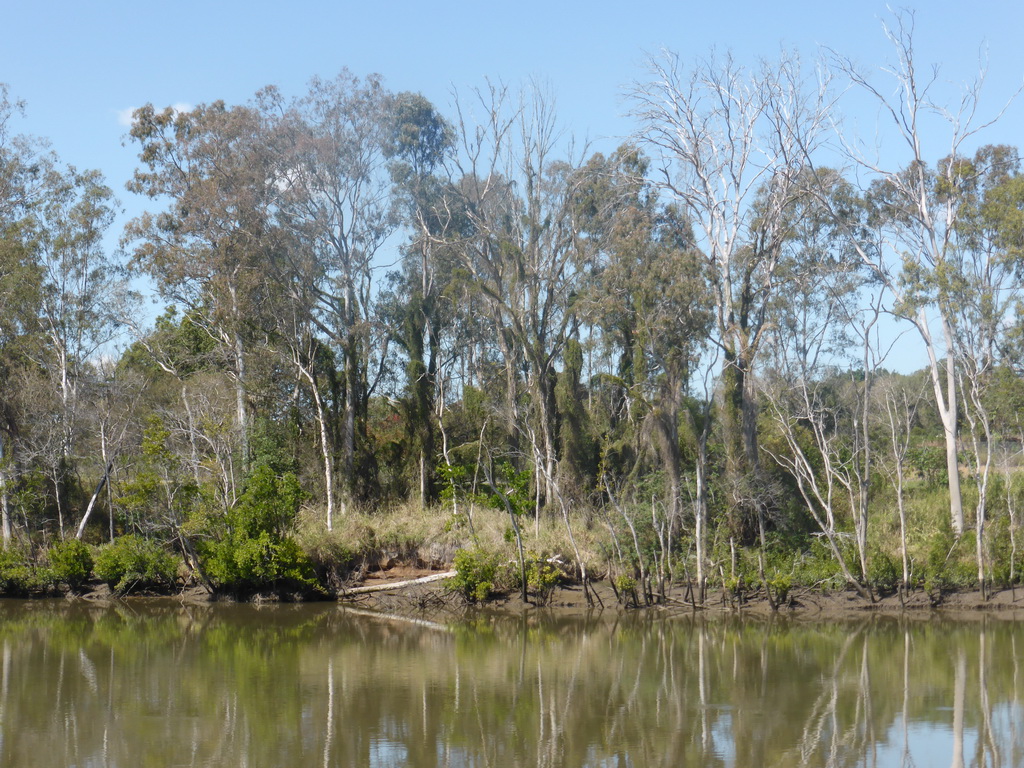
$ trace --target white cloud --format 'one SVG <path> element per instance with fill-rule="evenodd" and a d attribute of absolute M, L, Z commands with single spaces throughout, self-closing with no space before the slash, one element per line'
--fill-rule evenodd
<path fill-rule="evenodd" d="M 122 109 L 116 111 L 117 119 L 118 123 L 125 127 L 131 127 L 133 120 L 133 114 L 137 107 L 133 106 Z M 191 111 L 194 107 L 193 105 L 185 102 L 178 102 L 170 106 L 175 113 Z"/>
<path fill-rule="evenodd" d="M 117 110 L 117 120 L 119 124 L 126 127 L 130 127 L 133 121 L 132 118 L 133 113 L 136 107 L 128 107 L 128 108 Z"/>

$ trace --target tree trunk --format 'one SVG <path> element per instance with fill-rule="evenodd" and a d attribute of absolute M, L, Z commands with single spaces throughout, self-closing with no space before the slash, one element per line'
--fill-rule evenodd
<path fill-rule="evenodd" d="M 9 546 L 12 536 L 12 530 L 9 506 L 8 482 L 9 478 L 7 469 L 8 459 L 4 433 L 0 430 L 0 535 L 4 547 Z"/>
<path fill-rule="evenodd" d="M 81 540 L 89 519 L 103 489 L 108 481 L 109 476 L 113 468 L 114 460 L 110 459 L 107 463 L 103 474 L 94 492 L 91 497 L 81 521 L 76 531 L 75 538 Z"/>

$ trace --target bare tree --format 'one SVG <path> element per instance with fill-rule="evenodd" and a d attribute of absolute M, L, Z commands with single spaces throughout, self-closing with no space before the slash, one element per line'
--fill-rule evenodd
<path fill-rule="evenodd" d="M 955 261 L 956 232 L 964 211 L 962 195 L 957 194 L 966 145 L 999 117 L 984 120 L 978 116 L 983 76 L 963 87 L 958 99 L 949 104 L 938 101 L 939 76 L 937 67 L 921 72 L 915 57 L 913 13 L 902 11 L 885 31 L 893 47 L 896 62 L 882 69 L 889 82 L 880 85 L 861 71 L 851 59 L 832 53 L 832 67 L 856 89 L 877 102 L 888 130 L 905 152 L 906 162 L 898 168 L 887 166 L 840 130 L 838 134 L 846 156 L 872 179 L 870 192 L 876 207 L 877 239 L 861 245 L 860 254 L 866 266 L 884 283 L 892 298 L 892 311 L 912 324 L 919 334 L 926 353 L 934 397 L 943 426 L 949 488 L 951 525 L 957 536 L 964 530 L 957 433 L 960 404 L 957 383 L 953 298 L 944 277 Z M 929 167 L 926 149 L 937 134 L 945 134 L 947 158 L 936 168 Z"/>
<path fill-rule="evenodd" d="M 907 545 L 908 522 L 906 504 L 906 460 L 918 407 L 924 394 L 923 390 L 914 394 L 904 382 L 898 381 L 896 377 L 890 377 L 877 392 L 884 408 L 884 421 L 890 444 L 890 463 L 883 466 L 895 491 L 900 528 L 900 547 L 902 570 L 902 591 L 906 591 L 910 586 L 911 568 Z"/>
<path fill-rule="evenodd" d="M 574 191 L 579 182 L 579 159 L 561 160 L 556 156 L 563 138 L 558 128 L 551 97 L 536 87 L 516 99 L 504 86 L 494 85 L 476 94 L 484 119 L 475 124 L 468 104 L 457 102 L 456 134 L 461 147 L 455 162 L 453 188 L 459 190 L 459 207 L 468 219 L 468 235 L 462 239 L 462 266 L 472 278 L 472 286 L 485 304 L 494 326 L 507 381 L 509 421 L 514 433 L 527 437 L 541 504 L 557 499 L 556 370 L 555 366 L 572 331 L 575 317 L 573 303 L 582 279 L 580 243 L 574 205 Z M 522 401 L 524 372 L 528 402 Z M 574 156 L 570 141 L 569 156 Z"/>
<path fill-rule="evenodd" d="M 873 453 L 869 426 L 872 383 L 886 352 L 878 342 L 876 328 L 882 312 L 880 293 L 867 284 L 856 256 L 851 254 L 842 228 L 837 228 L 828 211 L 810 195 L 795 201 L 787 215 L 786 306 L 778 309 L 777 320 L 768 332 L 773 367 L 763 391 L 787 448 L 769 451 L 776 461 L 794 477 L 805 501 L 848 581 L 854 576 L 838 543 L 842 528 L 840 514 L 847 511 L 852 519 L 858 564 L 856 584 L 863 594 L 868 575 L 867 542 Z M 856 198 L 838 176 L 833 174 L 831 194 L 832 201 L 847 200 L 850 219 L 856 219 Z"/>
<path fill-rule="evenodd" d="M 822 140 L 828 106 L 825 88 L 808 88 L 797 57 L 785 53 L 778 62 L 762 62 L 750 71 L 729 56 L 708 58 L 685 68 L 676 54 L 670 53 L 650 62 L 650 79 L 631 88 L 633 115 L 638 120 L 641 139 L 655 152 L 660 185 L 678 202 L 696 230 L 696 245 L 704 251 L 715 310 L 715 342 L 721 349 L 723 361 L 723 415 L 728 471 L 733 478 L 748 476 L 758 465 L 756 414 L 752 375 L 778 288 L 777 276 L 785 237 L 785 212 L 800 191 L 800 176 L 807 163 L 807 152 Z"/>

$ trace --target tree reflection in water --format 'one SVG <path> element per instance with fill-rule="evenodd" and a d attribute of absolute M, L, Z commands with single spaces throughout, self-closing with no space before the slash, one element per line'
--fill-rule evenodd
<path fill-rule="evenodd" d="M 519 620 L 484 617 L 450 626 L 358 614 L 333 605 L 171 607 L 167 603 L 107 606 L 0 601 L 0 766 L 283 766 L 828 766 L 982 766 L 1002 768 L 1024 765 L 1018 623 L 985 616 L 968 623 L 873 618 L 867 621 L 811 624 L 701 617 L 554 620 L 538 614 Z"/>

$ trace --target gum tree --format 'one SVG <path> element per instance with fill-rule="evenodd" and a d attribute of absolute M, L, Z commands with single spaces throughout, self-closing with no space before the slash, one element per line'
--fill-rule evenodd
<path fill-rule="evenodd" d="M 783 254 L 785 212 L 800 191 L 800 174 L 807 165 L 806 152 L 820 143 L 826 124 L 825 88 L 809 88 L 796 57 L 785 53 L 777 62 L 763 62 L 752 68 L 743 67 L 730 55 L 699 60 L 687 67 L 676 54 L 668 52 L 651 61 L 649 78 L 633 86 L 630 96 L 640 139 L 653 152 L 656 180 L 693 224 L 697 245 L 703 253 L 714 310 L 714 341 L 722 355 L 722 416 L 728 476 L 737 504 L 745 494 L 742 488 L 758 470 L 757 408 L 752 377 L 770 319 L 770 310 L 778 289 L 776 277 Z M 750 534 L 753 510 L 745 509 L 741 526 Z"/>

